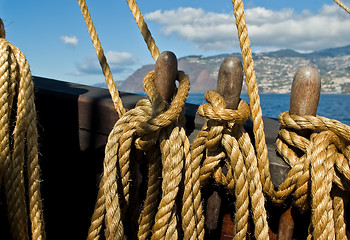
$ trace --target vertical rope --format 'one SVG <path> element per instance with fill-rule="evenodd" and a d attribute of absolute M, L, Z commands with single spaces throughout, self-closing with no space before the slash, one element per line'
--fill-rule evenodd
<path fill-rule="evenodd" d="M 27 146 L 26 145 L 27 155 L 28 176 L 29 206 L 29 212 L 31 223 L 32 235 L 32 239 L 45 239 L 44 220 L 42 209 L 40 186 L 40 169 L 38 157 L 38 138 L 36 113 L 34 101 L 34 87 L 31 74 L 28 63 L 23 53 L 19 49 L 14 46 L 12 47 L 17 59 L 20 71 L 20 79 L 19 88 L 23 91 L 19 91 L 18 100 L 18 112 L 22 107 L 25 109 L 21 110 L 26 114 L 18 113 L 17 116 L 17 122 L 19 121 L 18 116 L 21 115 L 26 117 L 22 120 L 26 123 L 25 130 L 26 128 L 25 134 Z"/>
<path fill-rule="evenodd" d="M 201 131 L 191 146 L 190 155 L 190 159 L 186 158 L 185 163 L 184 188 L 184 192 L 182 198 L 183 203 L 182 210 L 182 222 L 184 233 L 184 239 L 198 239 L 200 240 L 204 238 L 204 219 L 202 203 L 200 188 L 200 168 L 203 155 L 203 151 L 205 146 L 205 141 L 206 137 L 202 136 L 201 133 L 206 134 L 206 132 Z M 195 225 L 195 231 L 193 229 Z"/>
<path fill-rule="evenodd" d="M 2 151 L 0 153 L 0 182 L 1 182 L 5 170 L 4 165 L 10 161 L 10 128 L 9 130 L 10 112 L 11 106 L 9 106 L 10 97 L 9 95 L 10 83 L 9 81 L 11 76 L 14 76 L 15 71 L 11 71 L 11 67 L 9 63 L 13 63 L 15 69 L 17 65 L 15 61 L 10 61 L 9 47 L 6 41 L 1 41 L 0 44 L 0 97 L 1 95 L 0 102 L 0 125 L 1 129 L 0 134 L 0 140 L 1 138 L 0 146 Z"/>
<path fill-rule="evenodd" d="M 113 77 L 102 47 L 92 20 L 87 6 L 85 0 L 78 0 L 79 5 L 87 27 L 94 47 L 100 64 L 110 93 L 116 110 L 120 117 L 121 116 L 126 112 L 126 111 L 119 96 L 119 93 L 116 87 Z"/>
<path fill-rule="evenodd" d="M 182 177 L 183 161 L 186 148 L 189 152 L 189 145 L 188 141 L 184 140 L 185 133 L 183 128 L 175 127 L 176 128 L 169 127 L 167 131 L 163 131 L 160 137 L 160 148 L 162 152 L 162 167 L 163 165 L 162 174 L 163 181 L 162 184 L 162 198 L 158 208 L 158 211 L 155 217 L 155 223 L 153 227 L 153 234 L 151 239 L 157 240 L 160 239 L 178 239 L 179 235 L 177 230 L 178 222 L 176 215 L 177 207 L 175 200 L 179 190 L 179 185 Z"/>
<path fill-rule="evenodd" d="M 247 175 L 247 171 L 242 154 L 239 150 L 239 146 L 237 140 L 230 134 L 224 134 L 223 137 L 222 142 L 227 152 L 230 159 L 231 165 L 234 172 L 235 192 L 236 201 L 235 202 L 235 214 L 234 239 L 236 240 L 245 239 L 247 232 L 248 228 L 249 206 L 248 186 Z"/>
<path fill-rule="evenodd" d="M 21 129 L 17 129 L 21 121 L 16 121 L 16 131 L 10 134 L 10 118 L 9 97 L 13 94 L 8 94 L 9 90 L 10 80 L 19 81 L 20 75 L 17 73 L 11 77 L 14 72 L 12 70 L 18 70 L 17 66 L 13 69 L 12 65 L 17 62 L 10 45 L 5 39 L 1 38 L 0 40 L 1 52 L 1 70 L 5 70 L 1 74 L 1 83 L 5 84 L 1 88 L 2 91 L 6 91 L 2 97 L 2 101 L 6 101 L 3 106 L 2 111 L 2 120 L 4 124 L 2 127 L 2 137 L 1 141 L 5 151 L 1 155 L 1 174 L 3 174 L 7 204 L 8 206 L 8 216 L 13 237 L 17 239 L 29 239 L 28 232 L 28 224 L 27 211 L 25 199 L 25 192 L 23 171 L 24 159 L 22 152 L 24 152 L 24 138 L 23 133 L 24 128 L 23 124 Z M 13 148 L 10 151 L 10 143 L 9 138 L 14 138 Z M 4 146 L 5 143 L 8 146 Z"/>
<path fill-rule="evenodd" d="M 142 35 L 152 56 L 155 61 L 158 59 L 159 54 L 159 50 L 155 43 L 155 41 L 152 36 L 150 30 L 149 30 L 147 25 L 135 0 L 127 0 L 127 2 L 132 13 L 134 17 Z"/>
<path fill-rule="evenodd" d="M 254 68 L 254 63 L 250 46 L 250 42 L 246 23 L 245 18 L 244 8 L 242 0 L 233 0 L 234 11 L 240 44 L 242 54 L 244 69 L 248 91 L 249 98 L 253 124 L 253 130 L 255 137 L 255 146 L 257 153 L 258 164 L 260 171 L 261 175 L 260 175 L 263 186 L 263 190 L 271 196 L 273 195 L 274 189 L 270 176 L 269 171 L 269 166 L 267 154 L 267 148 L 264 131 L 264 127 L 262 119 L 262 112 L 260 104 L 260 98 L 258 92 L 258 87 L 256 81 L 256 76 Z"/>
<path fill-rule="evenodd" d="M 141 213 L 139 218 L 139 222 L 138 239 L 143 240 L 149 239 L 152 234 L 152 227 L 154 223 L 154 218 L 156 214 L 157 210 L 158 203 L 158 199 L 161 192 L 160 190 L 161 182 L 161 161 L 160 163 L 161 154 L 159 149 L 154 146 L 151 150 L 147 151 L 146 156 L 148 157 L 149 161 L 148 179 L 148 183 L 145 202 L 144 203 L 144 207 Z"/>
<path fill-rule="evenodd" d="M 37 144 L 38 136 L 36 124 L 36 113 L 34 101 L 34 87 L 31 74 L 28 63 L 24 55 L 18 48 L 7 42 L 4 38 L 0 38 L 0 79 L 1 85 L 0 89 L 2 106 L 0 111 L 1 123 L 1 143 L 0 176 L 4 181 L 10 227 L 14 239 L 30 239 L 28 225 L 30 222 L 31 234 L 31 239 L 46 239 L 40 189 L 40 168 L 38 158 L 38 151 Z M 25 184 L 28 184 L 29 210 L 29 220 L 28 216 Z M 14 102 L 16 105 L 16 115 L 14 124 L 11 122 Z M 27 178 L 25 178 L 24 165 L 27 169 Z M 17 99 L 13 98 L 17 95 Z M 28 182 L 24 181 L 28 178 Z"/>
<path fill-rule="evenodd" d="M 332 193 L 334 214 L 334 221 L 335 229 L 337 229 L 336 240 L 345 239 L 346 239 L 346 233 L 345 212 L 345 205 L 347 204 L 348 194 L 344 192 L 339 190 L 339 188 L 335 187 L 337 188 L 332 189 Z"/>

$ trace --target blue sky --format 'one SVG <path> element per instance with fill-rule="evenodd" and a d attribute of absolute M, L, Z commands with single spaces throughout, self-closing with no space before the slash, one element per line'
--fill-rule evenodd
<path fill-rule="evenodd" d="M 60 0 L 10 1 L 0 0 L 0 16 L 4 21 L 7 40 L 20 48 L 24 53 L 29 61 L 33 75 L 90 85 L 105 81 L 77 2 L 73 0 Z M 244 1 L 249 33 L 251 40 L 253 51 L 268 51 L 286 48 L 290 48 L 300 51 L 310 51 L 346 45 L 350 44 L 350 16 L 331 0 L 251 0 Z M 160 51 L 171 50 L 179 57 L 190 55 L 201 55 L 208 56 L 222 53 L 239 52 L 239 47 L 234 22 L 232 2 L 227 0 L 206 1 L 200 0 L 151 0 L 137 1 Z M 111 66 L 115 80 L 123 80 L 135 70 L 146 64 L 152 64 L 153 60 L 142 37 L 126 2 L 122 1 L 103 0 L 97 1 L 87 0 L 88 6 L 108 60 Z M 350 5 L 350 0 L 344 0 L 345 4 Z"/>

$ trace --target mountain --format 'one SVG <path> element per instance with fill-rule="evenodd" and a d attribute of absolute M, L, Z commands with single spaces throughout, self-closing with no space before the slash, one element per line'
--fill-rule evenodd
<path fill-rule="evenodd" d="M 144 92 L 143 87 L 143 83 L 142 81 L 145 75 L 149 72 L 153 70 L 154 70 L 154 65 L 146 65 L 137 70 L 130 76 L 126 80 L 122 82 L 120 88 L 118 89 L 122 91 L 133 92 Z"/>
<path fill-rule="evenodd" d="M 329 93 L 350 93 L 350 45 L 343 47 L 326 49 L 309 53 L 301 53 L 290 49 L 286 49 L 264 53 L 254 53 L 253 55 L 259 91 L 263 93 L 286 93 L 290 92 L 292 79 L 300 66 L 311 65 L 316 67 L 320 70 L 322 85 L 322 92 Z M 237 52 L 232 54 L 224 54 L 207 57 L 194 55 L 183 57 L 178 59 L 178 69 L 183 71 L 188 74 L 191 82 L 191 92 L 205 92 L 212 89 L 216 89 L 216 81 L 219 68 L 221 63 L 227 56 L 232 55 L 239 57 L 241 60 L 241 55 Z M 124 81 L 119 83 L 119 90 L 131 92 L 143 92 L 142 83 L 143 77 L 150 71 L 154 69 L 154 65 L 146 65 L 136 71 Z M 242 89 L 245 91 L 246 87 Z"/>
<path fill-rule="evenodd" d="M 311 57 L 339 57 L 343 56 L 350 55 L 350 45 L 348 45 L 343 47 L 333 48 L 325 49 L 320 51 L 316 51 L 310 54 Z"/>
<path fill-rule="evenodd" d="M 266 53 L 264 55 L 271 57 L 279 58 L 290 57 L 301 57 L 303 54 L 293 50 L 289 49 L 284 49 L 280 50 Z"/>

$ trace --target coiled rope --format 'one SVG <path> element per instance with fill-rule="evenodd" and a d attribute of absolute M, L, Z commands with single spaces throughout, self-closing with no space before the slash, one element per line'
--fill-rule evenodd
<path fill-rule="evenodd" d="M 8 210 L 8 216 L 12 235 L 14 239 L 30 239 L 29 232 L 28 223 L 30 223 L 32 239 L 45 239 L 44 220 L 42 209 L 42 203 L 40 189 L 40 169 L 38 161 L 38 145 L 37 147 L 38 136 L 36 122 L 36 113 L 34 101 L 34 88 L 31 74 L 28 63 L 24 55 L 20 50 L 5 39 L 5 32 L 3 23 L 0 19 L 0 82 L 1 108 L 0 112 L 1 140 L 0 169 L 0 180 L 4 185 Z M 27 193 L 29 197 L 29 221 L 27 214 L 27 202 L 26 197 Z M 27 178 L 24 171 L 26 165 Z M 28 183 L 28 187 L 24 186 Z"/>

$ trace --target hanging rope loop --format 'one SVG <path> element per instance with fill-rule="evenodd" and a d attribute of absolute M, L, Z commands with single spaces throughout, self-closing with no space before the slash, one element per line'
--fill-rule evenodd
<path fill-rule="evenodd" d="M 40 169 L 38 155 L 38 139 L 36 113 L 34 101 L 34 86 L 29 65 L 23 53 L 15 46 L 8 42 L 5 38 L 5 33 L 2 20 L 0 18 L 0 103 L 1 107 L 0 114 L 1 132 L 0 130 L 1 142 L 0 147 L 1 151 L 0 156 L 0 183 L 3 183 L 5 193 L 6 197 L 9 223 L 13 239 L 33 239 L 46 239 L 42 207 L 42 202 L 40 190 Z"/>

